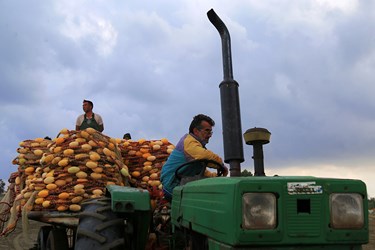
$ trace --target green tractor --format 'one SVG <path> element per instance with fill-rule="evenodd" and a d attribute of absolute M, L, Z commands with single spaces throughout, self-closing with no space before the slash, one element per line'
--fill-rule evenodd
<path fill-rule="evenodd" d="M 29 218 L 51 224 L 41 228 L 38 238 L 38 249 L 211 249 L 253 249 L 272 250 L 277 249 L 326 250 L 362 249 L 362 245 L 368 243 L 369 238 L 368 219 L 368 209 L 366 185 L 361 180 L 322 178 L 307 176 L 292 177 L 282 176 L 265 177 L 263 163 L 263 145 L 270 141 L 270 133 L 267 129 L 259 128 L 249 129 L 242 135 L 238 91 L 238 83 L 233 80 L 231 60 L 230 35 L 225 25 L 212 9 L 206 14 L 221 36 L 224 74 L 224 79 L 220 85 L 225 162 L 230 165 L 230 177 L 204 178 L 192 181 L 174 189 L 171 206 L 166 206 L 156 215 L 151 211 L 149 191 L 127 187 L 107 186 L 107 197 L 91 200 L 84 203 L 82 212 L 76 214 L 57 212 L 50 213 L 30 212 Z M 242 136 L 246 143 L 253 146 L 254 176 L 242 177 L 240 163 L 244 161 L 243 153 Z M 163 225 L 168 228 L 154 234 L 157 225 Z M 150 244 L 151 237 L 155 243 Z M 158 236 L 153 239 L 150 235 Z"/>

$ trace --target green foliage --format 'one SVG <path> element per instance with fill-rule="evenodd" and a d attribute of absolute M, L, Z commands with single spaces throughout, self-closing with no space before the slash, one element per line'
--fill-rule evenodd
<path fill-rule="evenodd" d="M 253 176 L 253 175 L 249 170 L 248 172 L 245 168 L 241 173 L 241 176 L 244 177 L 249 176 Z"/>
<path fill-rule="evenodd" d="M 0 180 L 0 194 L 3 194 L 5 191 L 5 183 L 1 178 Z"/>
<path fill-rule="evenodd" d="M 368 201 L 368 208 L 371 209 L 375 208 L 375 198 L 370 198 Z"/>

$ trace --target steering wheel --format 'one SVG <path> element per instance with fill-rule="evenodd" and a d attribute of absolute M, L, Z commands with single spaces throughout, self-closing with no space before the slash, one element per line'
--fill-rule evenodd
<path fill-rule="evenodd" d="M 179 166 L 175 171 L 175 177 L 180 181 L 183 176 L 177 172 L 181 169 L 186 166 L 192 164 L 200 163 L 202 167 L 202 169 L 201 173 L 198 174 L 202 176 L 203 178 L 205 171 L 205 170 L 208 165 L 209 164 L 213 164 L 217 166 L 217 176 L 223 176 L 223 174 L 225 170 L 224 166 L 217 162 L 212 160 L 203 159 L 199 159 L 197 160 L 193 160 L 185 163 Z"/>

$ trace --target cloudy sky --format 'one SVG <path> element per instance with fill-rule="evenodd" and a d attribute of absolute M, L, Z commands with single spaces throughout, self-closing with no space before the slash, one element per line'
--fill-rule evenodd
<path fill-rule="evenodd" d="M 17 168 L 10 163 L 16 157 L 19 141 L 47 136 L 55 137 L 62 128 L 74 129 L 77 116 L 82 113 L 82 99 L 91 99 L 94 103 L 94 111 L 102 115 L 105 127 L 104 134 L 120 139 L 125 132 L 131 132 L 133 139 L 159 139 L 165 137 L 175 144 L 186 131 L 193 116 L 201 112 L 211 116 L 217 123 L 208 148 L 223 156 L 220 97 L 219 85 L 223 78 L 220 36 L 207 18 L 206 12 L 212 8 L 226 24 L 231 34 L 234 79 L 239 83 L 242 125 L 243 132 L 252 127 L 266 127 L 272 134 L 271 143 L 264 147 L 266 175 L 308 175 L 360 179 L 367 183 L 369 196 L 375 197 L 374 171 L 375 143 L 375 84 L 375 5 L 374 1 L 336 0 L 293 1 L 283 0 L 266 1 L 248 0 L 218 1 L 181 0 L 135 1 L 4 1 L 0 2 L 0 141 L 0 178 L 6 180 Z M 253 172 L 252 147 L 244 146 L 245 161 L 241 166 Z"/>

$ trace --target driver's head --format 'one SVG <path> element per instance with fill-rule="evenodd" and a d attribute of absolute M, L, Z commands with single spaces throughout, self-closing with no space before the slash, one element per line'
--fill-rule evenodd
<path fill-rule="evenodd" d="M 203 114 L 197 114 L 193 119 L 193 120 L 190 125 L 189 129 L 189 133 L 193 134 L 199 139 L 206 144 L 210 141 L 209 140 L 212 135 L 212 129 L 215 124 L 214 120 L 208 116 L 207 116 Z"/>

